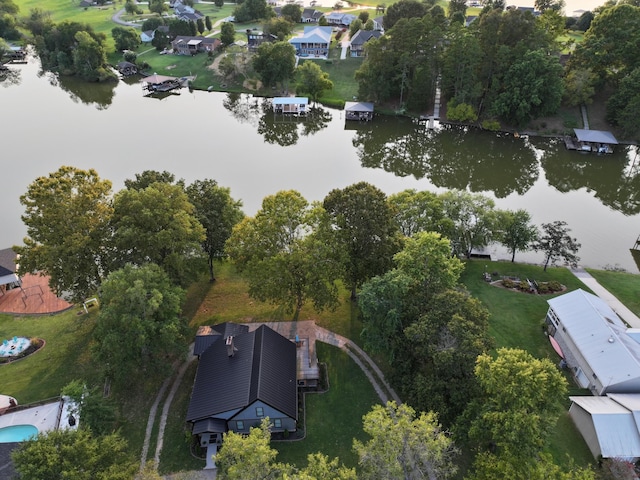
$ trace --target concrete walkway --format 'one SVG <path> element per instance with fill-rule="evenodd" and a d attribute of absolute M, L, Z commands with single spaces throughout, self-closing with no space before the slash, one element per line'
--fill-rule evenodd
<path fill-rule="evenodd" d="M 585 105 L 581 105 L 581 112 L 583 123 L 583 129 L 590 129 L 589 124 L 587 112 L 587 108 Z"/>
<path fill-rule="evenodd" d="M 640 318 L 631 311 L 624 305 L 617 298 L 601 285 L 598 281 L 582 268 L 569 269 L 569 270 L 599 297 L 606 302 L 623 321 L 633 328 L 640 328 Z"/>

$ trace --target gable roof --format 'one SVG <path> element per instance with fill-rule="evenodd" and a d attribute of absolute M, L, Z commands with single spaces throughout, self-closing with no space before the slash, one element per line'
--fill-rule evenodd
<path fill-rule="evenodd" d="M 249 326 L 229 322 L 225 322 L 214 326 L 200 326 L 196 334 L 194 346 L 194 355 L 201 355 L 208 347 L 221 338 L 225 339 L 230 336 L 234 336 L 234 337 L 249 331 Z"/>
<path fill-rule="evenodd" d="M 331 39 L 332 31 L 332 27 L 320 26 L 305 26 L 303 32 L 302 36 L 295 37 L 289 40 L 289 43 L 295 44 L 298 43 L 322 43 L 329 44 Z"/>
<path fill-rule="evenodd" d="M 612 144 L 617 145 L 618 141 L 611 132 L 605 131 L 594 130 L 584 129 L 574 129 L 576 136 L 579 141 L 599 143 Z"/>
<path fill-rule="evenodd" d="M 627 334 L 627 328 L 614 311 L 600 298 L 581 289 L 550 299 L 548 303 L 559 319 L 565 331 L 564 334 L 568 335 L 596 375 L 607 385 L 613 385 L 635 379 L 640 378 L 640 344 L 634 340 L 634 336 Z"/>
<path fill-rule="evenodd" d="M 303 19 L 306 18 L 314 19 L 318 20 L 323 14 L 324 13 L 313 8 L 304 8 L 301 16 Z"/>
<path fill-rule="evenodd" d="M 0 250 L 0 276 L 11 274 L 16 272 L 16 263 L 17 255 L 12 248 L 8 248 Z"/>
<path fill-rule="evenodd" d="M 296 345 L 267 326 L 262 325 L 255 331 L 233 336 L 234 356 L 228 356 L 226 342 L 216 341 L 201 354 L 187 415 L 187 420 L 192 422 L 234 411 L 240 410 L 259 400 L 297 420 Z"/>
<path fill-rule="evenodd" d="M 595 439 L 583 433 L 586 441 L 597 442 L 597 451 L 605 458 L 640 458 L 640 437 L 638 419 L 638 408 L 640 404 L 640 394 L 610 394 L 606 396 L 571 396 L 572 403 L 570 414 L 576 405 L 589 414 L 591 425 L 582 425 L 583 419 L 576 418 L 575 410 L 572 416 L 580 431 L 595 433 Z M 593 450 L 594 444 L 588 446 Z"/>
<path fill-rule="evenodd" d="M 361 45 L 374 38 L 378 39 L 382 36 L 382 32 L 378 30 L 359 30 L 350 40 L 350 45 Z"/>

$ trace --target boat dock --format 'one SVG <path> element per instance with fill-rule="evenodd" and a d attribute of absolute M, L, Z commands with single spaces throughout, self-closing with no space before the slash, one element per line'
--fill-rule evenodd
<path fill-rule="evenodd" d="M 618 142 L 611 132 L 585 129 L 574 129 L 575 136 L 567 136 L 563 137 L 566 149 L 584 152 L 591 152 L 601 154 L 609 154 L 613 153 L 613 145 L 617 145 Z"/>
<path fill-rule="evenodd" d="M 142 81 L 144 90 L 150 93 L 164 93 L 187 86 L 189 82 L 194 77 L 173 77 L 154 74 L 143 78 Z"/>

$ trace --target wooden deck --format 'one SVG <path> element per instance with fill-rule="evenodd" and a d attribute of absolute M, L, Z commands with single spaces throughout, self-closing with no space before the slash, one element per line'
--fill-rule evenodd
<path fill-rule="evenodd" d="M 61 312 L 72 307 L 73 305 L 58 297 L 49 289 L 48 282 L 48 277 L 28 274 L 22 277 L 22 289 L 17 288 L 4 292 L 0 290 L 0 313 L 24 315 L 43 315 Z"/>

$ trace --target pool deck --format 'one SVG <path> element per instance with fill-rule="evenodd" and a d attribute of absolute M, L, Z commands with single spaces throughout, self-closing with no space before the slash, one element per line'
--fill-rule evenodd
<path fill-rule="evenodd" d="M 56 401 L 0 415 L 0 428 L 16 425 L 32 425 L 38 428 L 38 432 L 45 432 L 62 428 L 69 428 L 69 418 L 70 414 L 69 407 L 69 401 L 59 400 Z"/>
<path fill-rule="evenodd" d="M 22 279 L 22 289 L 17 288 L 4 292 L 0 292 L 0 313 L 20 315 L 44 315 L 56 313 L 66 310 L 72 307 L 73 305 L 58 297 L 51 291 L 48 285 L 48 277 L 31 274 L 26 274 Z"/>

